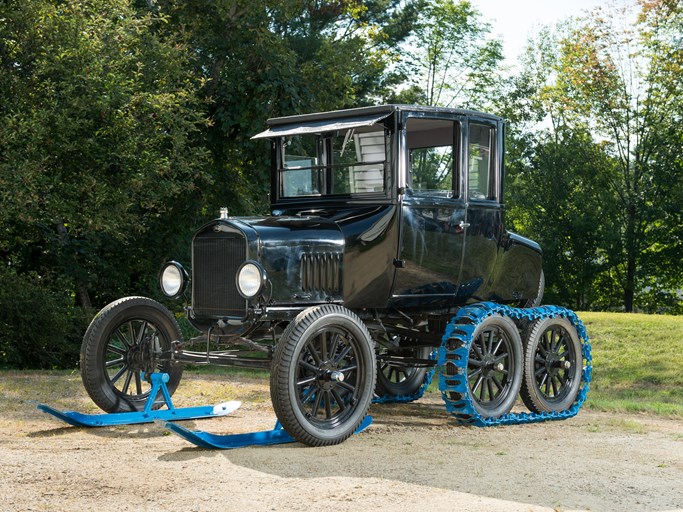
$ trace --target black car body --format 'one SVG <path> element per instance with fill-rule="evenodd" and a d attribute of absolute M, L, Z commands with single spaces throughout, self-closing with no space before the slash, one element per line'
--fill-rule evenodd
<path fill-rule="evenodd" d="M 169 297 L 188 297 L 187 317 L 202 334 L 184 341 L 174 315 L 158 302 L 142 297 L 129 297 L 111 303 L 94 319 L 84 337 L 81 360 L 83 382 L 94 402 L 109 412 L 142 409 L 150 392 L 142 377 L 158 370 L 169 374 L 168 388 L 172 393 L 182 376 L 182 363 L 202 363 L 265 368 L 270 370 L 271 397 L 276 415 L 289 434 L 307 445 L 326 445 L 344 441 L 361 423 L 372 400 L 414 400 L 424 393 L 436 365 L 435 351 L 445 343 L 446 364 L 439 368 L 451 388 L 457 384 L 461 372 L 451 363 L 467 359 L 473 368 L 463 389 L 447 395 L 457 401 L 469 392 L 478 414 L 496 418 L 510 411 L 522 384 L 522 333 L 531 332 L 528 345 L 539 346 L 553 380 L 553 389 L 567 389 L 556 399 L 554 390 L 547 401 L 536 382 L 529 379 L 532 408 L 560 411 L 578 392 L 581 349 L 570 327 L 550 323 L 532 331 L 496 314 L 468 334 L 475 352 L 448 340 L 446 327 L 461 307 L 481 303 L 527 307 L 538 305 L 543 293 L 542 255 L 539 245 L 504 228 L 504 121 L 498 117 L 469 110 L 392 105 L 270 119 L 267 130 L 255 136 L 271 151 L 272 182 L 270 216 L 231 218 L 223 207 L 220 216 L 198 229 L 192 240 L 191 278 L 179 262 L 169 262 L 160 273 L 161 290 Z M 568 342 L 552 342 L 552 359 L 543 337 L 552 331 Z"/>
<path fill-rule="evenodd" d="M 287 320 L 313 304 L 337 303 L 351 310 L 425 312 L 445 311 L 464 304 L 483 301 L 522 304 L 538 297 L 542 259 L 539 245 L 504 229 L 503 176 L 504 121 L 496 116 L 465 110 L 392 105 L 272 119 L 268 121 L 269 129 L 255 137 L 269 141 L 272 158 L 271 216 L 260 218 L 218 218 L 199 229 L 192 241 L 192 304 L 188 314 L 192 322 L 205 331 L 219 319 L 241 331 L 255 322 Z M 263 275 L 264 285 L 257 296 L 246 299 L 239 292 L 235 275 L 244 261 L 255 261 Z"/>

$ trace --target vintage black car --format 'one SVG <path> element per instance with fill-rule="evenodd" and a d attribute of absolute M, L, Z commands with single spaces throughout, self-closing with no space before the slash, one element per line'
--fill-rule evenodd
<path fill-rule="evenodd" d="M 538 244 L 504 229 L 504 123 L 501 118 L 475 111 L 446 108 L 390 105 L 269 119 L 267 130 L 253 137 L 271 148 L 271 214 L 264 217 L 231 217 L 226 207 L 218 218 L 201 227 L 192 238 L 191 272 L 173 260 L 160 273 L 161 290 L 169 297 L 192 297 L 186 308 L 187 318 L 203 334 L 190 340 L 183 340 L 174 316 L 160 304 L 145 297 L 126 297 L 107 306 L 93 321 L 84 338 L 81 360 L 83 382 L 93 400 L 107 412 L 141 409 L 150 389 L 141 372 L 168 371 L 172 392 L 180 382 L 183 363 L 205 363 L 270 368 L 271 400 L 280 423 L 297 440 L 312 445 L 334 444 L 348 438 L 363 419 L 373 398 L 410 395 L 423 385 L 426 373 L 436 365 L 431 352 L 440 345 L 445 324 L 461 306 L 486 301 L 528 308 L 539 304 L 543 293 L 542 253 Z M 488 392 L 473 393 L 475 406 L 483 416 L 499 416 L 509 411 L 521 386 L 522 344 L 501 331 L 505 325 L 487 333 L 490 355 L 482 354 L 477 363 L 486 375 Z M 574 372 L 581 348 L 571 364 L 563 363 L 565 370 Z M 573 388 L 580 378 L 557 381 Z M 559 396 L 551 390 L 546 399 Z"/>

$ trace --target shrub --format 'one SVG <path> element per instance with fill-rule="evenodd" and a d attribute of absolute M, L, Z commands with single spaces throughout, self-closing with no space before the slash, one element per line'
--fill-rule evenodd
<path fill-rule="evenodd" d="M 35 274 L 18 274 L 12 269 L 0 264 L 0 368 L 13 368 L 20 369 L 35 368 L 48 369 L 77 367 L 80 347 L 80 340 L 86 324 L 86 318 L 79 308 L 75 308 L 73 295 L 68 291 L 68 285 L 61 290 L 58 283 L 51 283 Z"/>

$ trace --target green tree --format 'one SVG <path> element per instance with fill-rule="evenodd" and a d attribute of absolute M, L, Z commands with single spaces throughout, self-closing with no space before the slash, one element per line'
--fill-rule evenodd
<path fill-rule="evenodd" d="M 87 2 L 9 1 L 0 4 L 0 238 L 0 263 L 16 276 L 29 275 L 31 284 L 69 296 L 87 311 L 125 293 L 148 290 L 162 261 L 173 251 L 178 229 L 195 222 L 200 188 L 204 185 L 206 153 L 199 138 L 204 122 L 195 78 L 188 72 L 188 50 L 181 39 L 160 38 L 155 28 L 166 21 L 163 16 L 137 13 L 126 0 L 92 0 Z M 4 298 L 20 290 L 9 290 Z"/>
<path fill-rule="evenodd" d="M 604 272 L 610 273 L 606 255 L 614 241 L 614 202 L 609 191 L 608 180 L 615 171 L 614 163 L 604 151 L 600 144 L 596 144 L 587 130 L 563 126 L 554 131 L 544 130 L 524 139 L 526 160 L 512 158 L 508 163 L 508 223 L 516 229 L 540 243 L 544 252 L 544 268 L 546 280 L 545 301 L 549 303 L 561 303 L 573 308 L 585 310 L 606 308 L 619 299 L 614 286 L 605 286 Z"/>
<path fill-rule="evenodd" d="M 643 290 L 649 277 L 660 275 L 660 271 L 672 264 L 661 255 L 647 269 L 645 255 L 657 249 L 658 239 L 654 237 L 653 228 L 666 223 L 666 205 L 670 203 L 670 194 L 680 180 L 680 171 L 671 173 L 677 166 L 670 159 L 669 145 L 677 140 L 669 128 L 680 123 L 680 118 L 671 117 L 670 103 L 681 93 L 680 80 L 673 76 L 662 76 L 661 69 L 663 62 L 648 40 L 648 32 L 659 18 L 643 18 L 643 25 L 633 28 L 624 22 L 633 14 L 626 11 L 603 14 L 597 10 L 564 40 L 561 47 L 562 56 L 557 84 L 568 101 L 569 109 L 591 121 L 597 136 L 605 137 L 608 150 L 618 164 L 619 170 L 610 184 L 619 207 L 620 251 L 610 256 L 623 290 L 623 304 L 626 311 L 633 311 L 637 293 Z M 656 287 L 664 284 L 656 279 L 650 283 Z"/>
<path fill-rule="evenodd" d="M 642 16 L 640 25 L 629 24 L 634 14 L 621 10 L 605 12 L 599 9 L 585 17 L 560 27 L 558 36 L 554 39 L 548 31 L 541 33 L 512 88 L 514 92 L 508 96 L 508 110 L 531 125 L 541 122 L 555 137 L 547 140 L 564 143 L 573 139 L 563 136 L 568 132 L 592 134 L 587 142 L 598 148 L 602 157 L 584 162 L 603 177 L 594 192 L 601 202 L 613 205 L 595 220 L 604 226 L 603 235 L 595 241 L 600 249 L 599 271 L 592 280 L 592 288 L 603 295 L 595 304 L 604 307 L 615 305 L 612 291 L 617 287 L 621 289 L 621 305 L 628 312 L 636 307 L 654 310 L 664 305 L 669 310 L 676 305 L 676 290 L 680 288 L 680 207 L 674 202 L 680 191 L 681 176 L 680 157 L 680 109 L 675 106 L 680 97 L 680 74 L 671 71 L 675 57 L 666 61 L 667 73 L 661 55 L 680 53 L 680 40 L 663 36 L 665 18 L 669 28 L 674 25 L 672 11 L 661 6 L 673 2 L 652 2 L 660 7 L 656 14 L 651 10 Z M 558 167 L 547 168 L 545 172 L 554 176 L 558 172 L 577 172 L 558 162 Z M 570 211 L 570 205 L 559 195 L 557 212 Z M 568 258 L 574 253 L 566 251 L 553 256 Z M 528 164 L 528 156 L 519 160 L 520 168 Z M 535 152 L 548 147 L 544 144 L 534 147 Z M 509 145 L 515 155 L 515 142 Z"/>
<path fill-rule="evenodd" d="M 404 60 L 401 67 L 406 78 L 403 90 L 395 96 L 400 100 L 407 99 L 438 106 L 480 108 L 486 108 L 494 96 L 501 76 L 499 70 L 503 58 L 501 41 L 489 37 L 490 25 L 482 20 L 481 15 L 468 0 L 434 0 L 423 4 L 413 35 L 404 47 Z"/>
<path fill-rule="evenodd" d="M 644 289 L 639 298 L 639 306 L 656 311 L 664 308 L 683 315 L 683 267 L 680 263 L 683 252 L 683 152 L 683 62 L 683 4 L 675 0 L 641 1 L 642 9 L 639 19 L 645 51 L 651 62 L 647 79 L 652 85 L 651 100 L 647 106 L 658 125 L 658 130 L 654 133 L 649 161 L 656 179 L 663 184 L 663 192 L 658 196 L 660 214 L 648 229 L 650 244 L 642 257 L 641 264 L 645 272 L 643 280 Z"/>

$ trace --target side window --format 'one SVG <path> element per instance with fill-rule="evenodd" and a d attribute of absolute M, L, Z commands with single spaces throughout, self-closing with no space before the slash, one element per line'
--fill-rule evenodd
<path fill-rule="evenodd" d="M 409 186 L 414 192 L 431 191 L 438 191 L 450 197 L 458 189 L 454 180 L 454 170 L 457 162 L 454 157 L 457 153 L 455 146 L 456 125 L 453 121 L 440 119 L 410 118 L 407 123 L 407 146 L 409 154 Z"/>
<path fill-rule="evenodd" d="M 495 139 L 496 132 L 495 127 L 489 125 L 470 123 L 469 128 L 468 195 L 470 199 L 496 199 L 494 174 L 495 172 Z"/>

